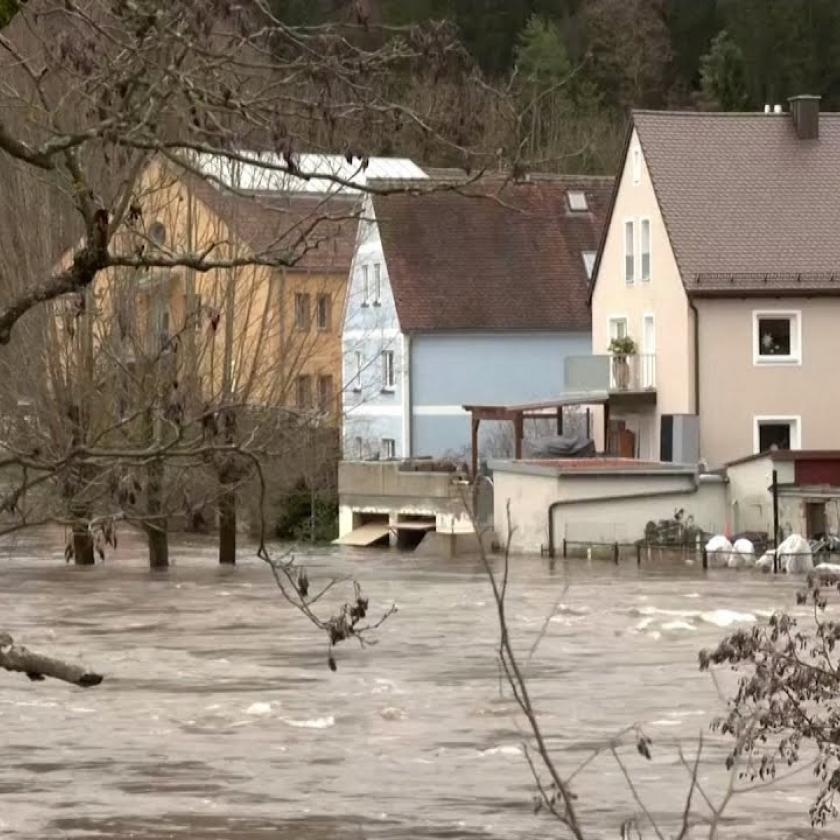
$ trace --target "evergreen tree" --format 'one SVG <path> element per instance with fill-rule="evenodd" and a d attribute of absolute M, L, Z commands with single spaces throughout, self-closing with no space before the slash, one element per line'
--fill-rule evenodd
<path fill-rule="evenodd" d="M 709 52 L 702 57 L 700 65 L 701 85 L 702 94 L 707 104 L 720 110 L 733 111 L 744 109 L 748 101 L 745 60 L 742 50 L 730 37 L 726 30 L 722 30 L 713 40 Z"/>

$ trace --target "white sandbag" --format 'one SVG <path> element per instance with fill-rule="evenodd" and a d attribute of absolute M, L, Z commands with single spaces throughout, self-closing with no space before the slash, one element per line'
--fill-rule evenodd
<path fill-rule="evenodd" d="M 722 535 L 718 535 L 709 539 L 705 547 L 709 567 L 723 567 L 728 565 L 731 557 L 732 545 L 728 538 Z"/>
<path fill-rule="evenodd" d="M 753 543 L 749 539 L 741 538 L 734 543 L 728 564 L 732 568 L 745 568 L 754 566 L 756 561 Z"/>
<path fill-rule="evenodd" d="M 770 550 L 765 552 L 760 559 L 756 561 L 755 566 L 756 569 L 765 573 L 772 572 L 773 568 L 775 555 L 774 551 Z"/>
<path fill-rule="evenodd" d="M 807 540 L 797 534 L 792 534 L 779 545 L 777 550 L 780 569 L 790 574 L 802 574 L 813 570 L 813 561 L 811 548 Z"/>

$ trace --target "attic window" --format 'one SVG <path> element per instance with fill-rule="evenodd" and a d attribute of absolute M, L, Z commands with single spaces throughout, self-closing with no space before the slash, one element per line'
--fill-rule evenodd
<path fill-rule="evenodd" d="M 597 251 L 583 251 L 582 256 L 588 280 L 591 280 Z"/>
<path fill-rule="evenodd" d="M 584 212 L 588 210 L 588 205 L 585 193 L 582 191 L 569 190 L 567 193 L 567 197 L 569 209 L 574 212 Z"/>

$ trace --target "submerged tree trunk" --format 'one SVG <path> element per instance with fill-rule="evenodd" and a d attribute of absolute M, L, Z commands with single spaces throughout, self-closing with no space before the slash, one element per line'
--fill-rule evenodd
<path fill-rule="evenodd" d="M 79 521 L 73 524 L 72 539 L 73 556 L 75 565 L 94 565 L 95 561 L 93 537 L 85 521 Z"/>
<path fill-rule="evenodd" d="M 219 563 L 232 565 L 236 563 L 237 501 L 234 486 L 223 484 L 221 490 L 218 504 L 219 518 Z"/>
<path fill-rule="evenodd" d="M 149 519 L 145 526 L 149 555 L 149 568 L 164 568 L 169 566 L 167 521 L 163 513 L 162 494 L 163 472 L 163 464 L 159 459 L 151 463 L 148 468 L 147 501 L 146 507 Z"/>

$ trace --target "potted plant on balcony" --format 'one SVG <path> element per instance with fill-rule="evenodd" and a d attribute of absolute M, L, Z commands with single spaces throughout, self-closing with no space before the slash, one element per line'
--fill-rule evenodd
<path fill-rule="evenodd" d="M 624 336 L 619 338 L 613 338 L 610 343 L 608 349 L 612 357 L 612 367 L 614 386 L 619 390 L 627 390 L 630 382 L 630 366 L 628 357 L 636 354 L 636 344 L 630 336 Z"/>

